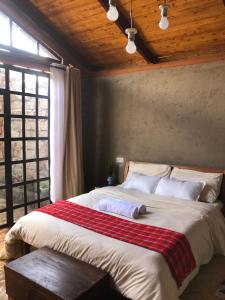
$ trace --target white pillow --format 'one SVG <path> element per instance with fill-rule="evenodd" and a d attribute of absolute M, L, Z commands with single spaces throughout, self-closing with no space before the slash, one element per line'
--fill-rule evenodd
<path fill-rule="evenodd" d="M 147 163 L 142 162 L 138 162 L 130 161 L 129 164 L 129 173 L 127 174 L 133 173 L 137 173 L 149 176 L 161 176 L 159 177 L 169 176 L 169 175 L 171 171 L 171 166 L 163 164 Z"/>
<path fill-rule="evenodd" d="M 186 169 L 180 169 L 175 167 L 172 171 L 171 175 L 170 176 L 171 178 L 175 178 L 181 180 L 196 182 L 202 181 L 206 183 L 205 187 L 203 191 L 199 200 L 200 201 L 206 202 L 208 203 L 212 203 L 216 201 L 219 195 L 222 181 L 223 175 L 222 173 L 208 173 L 202 172 Z"/>
<path fill-rule="evenodd" d="M 155 194 L 163 196 L 173 197 L 181 199 L 189 200 L 194 201 L 198 201 L 200 195 L 205 185 L 203 182 L 194 182 L 184 181 L 173 179 L 166 177 L 162 177 L 164 178 L 161 178 L 158 184 L 156 189 Z"/>
<path fill-rule="evenodd" d="M 144 193 L 152 194 L 154 193 L 158 183 L 160 179 L 160 177 L 156 176 L 146 176 L 141 174 L 133 173 L 132 173 L 122 185 L 124 189 L 134 189 Z"/>

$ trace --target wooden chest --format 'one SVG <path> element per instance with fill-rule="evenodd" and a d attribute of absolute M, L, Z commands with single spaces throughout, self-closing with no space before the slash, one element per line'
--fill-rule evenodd
<path fill-rule="evenodd" d="M 6 291 L 10 299 L 17 300 L 47 300 L 56 299 L 73 300 L 77 299 L 82 300 L 93 300 L 106 299 L 110 289 L 109 286 L 109 275 L 105 272 L 82 262 L 47 248 L 42 248 L 13 261 L 9 263 L 5 266 Z"/>

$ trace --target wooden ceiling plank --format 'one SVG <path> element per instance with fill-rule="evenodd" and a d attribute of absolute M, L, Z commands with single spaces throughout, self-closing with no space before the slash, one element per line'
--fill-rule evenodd
<path fill-rule="evenodd" d="M 135 43 L 138 51 L 146 61 L 147 63 L 151 63 L 155 64 L 159 62 L 158 58 L 147 46 L 141 38 L 137 35 L 135 39 Z M 118 20 L 115 22 L 116 24 L 124 35 L 127 37 L 125 30 L 130 27 L 130 25 L 123 13 L 120 10 L 120 15 Z M 109 7 L 108 0 L 98 0 L 106 12 L 108 11 Z"/>
<path fill-rule="evenodd" d="M 14 19 L 16 23 L 29 33 L 36 38 L 45 45 L 54 51 L 63 58 L 65 63 L 71 64 L 79 68 L 84 71 L 88 71 L 88 68 L 80 57 L 78 58 L 74 54 L 76 52 L 61 35 L 61 34 L 54 29 L 54 27 L 49 24 L 41 13 L 35 9 L 31 3 L 28 4 L 27 2 L 23 4 L 20 1 L 19 5 L 16 0 L 9 0 L 5 2 L 0 1 L 0 10 Z"/>

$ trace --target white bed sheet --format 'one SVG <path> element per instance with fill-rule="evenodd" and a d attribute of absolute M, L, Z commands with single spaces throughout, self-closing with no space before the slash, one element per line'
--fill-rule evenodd
<path fill-rule="evenodd" d="M 215 253 L 225 255 L 225 221 L 217 206 L 204 203 L 167 198 L 155 195 L 151 195 L 124 189 L 120 186 L 102 188 L 68 200 L 94 209 L 99 200 L 107 196 L 119 198 L 142 203 L 147 205 L 147 214 L 134 222 L 158 226 L 184 233 L 189 241 L 198 267 L 188 276 L 179 290 L 166 262 L 162 255 L 144 248 L 108 237 L 56 218 L 52 216 L 38 212 L 33 212 L 19 220 L 8 233 L 6 237 L 6 257 L 11 258 L 20 255 L 22 250 L 21 240 L 38 248 L 46 246 L 86 262 L 110 272 L 115 285 L 121 293 L 131 299 L 138 300 L 176 300 L 190 281 L 197 273 L 200 265 L 208 263 Z"/>

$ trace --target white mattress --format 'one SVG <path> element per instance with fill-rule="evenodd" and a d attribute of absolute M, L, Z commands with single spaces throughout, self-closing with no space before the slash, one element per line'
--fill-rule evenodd
<path fill-rule="evenodd" d="M 138 246 L 120 241 L 94 232 L 46 214 L 39 212 L 33 212 L 19 220 L 12 228 L 6 236 L 6 257 L 11 258 L 21 254 L 22 248 L 21 240 L 38 248 L 46 246 L 103 269 L 110 273 L 117 289 L 128 298 L 136 300 L 176 300 L 190 281 L 197 273 L 200 265 L 208 263 L 215 253 L 225 255 L 225 224 L 224 219 L 217 205 L 174 199 L 127 190 L 120 187 L 108 187 L 97 189 L 87 194 L 68 200 L 94 209 L 99 200 L 107 196 L 119 198 L 146 204 L 148 213 L 144 216 L 137 220 L 132 221 L 167 228 L 185 234 L 191 246 L 196 261 L 197 267 L 183 283 L 182 287 L 178 289 L 175 281 L 164 258 L 160 254 Z"/>

